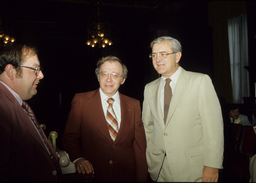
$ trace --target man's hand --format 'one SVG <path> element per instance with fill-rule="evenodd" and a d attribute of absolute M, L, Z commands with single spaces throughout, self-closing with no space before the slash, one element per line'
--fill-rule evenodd
<path fill-rule="evenodd" d="M 80 159 L 76 161 L 75 164 L 76 168 L 79 174 L 80 173 L 85 174 L 85 173 L 90 174 L 90 173 L 94 174 L 94 170 L 92 165 L 88 160 L 82 159 Z"/>
<path fill-rule="evenodd" d="M 202 181 L 203 182 L 217 182 L 218 180 L 218 175 L 219 177 L 218 173 L 218 169 L 216 168 L 209 167 L 205 166 L 203 170 Z"/>

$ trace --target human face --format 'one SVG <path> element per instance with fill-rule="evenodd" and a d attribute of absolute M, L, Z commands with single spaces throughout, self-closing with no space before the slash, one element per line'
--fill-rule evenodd
<path fill-rule="evenodd" d="M 170 54 L 165 58 L 160 57 L 158 53 L 163 52 L 169 53 L 173 53 L 172 45 L 169 41 L 165 41 L 161 43 L 155 43 L 152 48 L 152 53 L 158 54 L 156 55 L 158 56 L 154 59 L 152 59 L 152 62 L 154 67 L 156 71 L 164 77 L 166 78 L 171 76 L 177 70 L 179 66 L 179 61 L 181 57 L 181 52 L 177 52 L 174 57 L 174 54 Z"/>
<path fill-rule="evenodd" d="M 37 75 L 34 73 L 36 72 L 35 70 L 24 67 L 21 67 L 21 71 L 22 73 L 20 77 L 18 74 L 16 74 L 14 82 L 15 82 L 16 90 L 16 91 L 22 99 L 23 100 L 27 100 L 33 97 L 37 92 L 37 86 L 39 83 L 42 78 L 43 80 L 44 75 L 43 75 L 42 71 L 39 71 Z M 40 63 L 37 56 L 37 54 L 26 59 L 22 64 L 24 66 L 32 67 L 36 68 L 36 67 L 40 66 Z"/>
<path fill-rule="evenodd" d="M 239 117 L 240 111 L 239 113 L 239 108 L 238 108 L 234 110 L 230 110 L 230 113 L 229 114 L 232 118 L 237 119 Z"/>
<path fill-rule="evenodd" d="M 106 61 L 106 62 L 102 64 L 100 68 L 99 81 L 100 86 L 104 94 L 108 96 L 108 97 L 112 97 L 118 90 L 121 84 L 123 84 L 125 81 L 125 77 L 123 80 L 121 76 L 122 74 L 122 66 L 119 62 L 115 61 Z M 112 73 L 116 73 L 116 74 L 120 75 L 120 77 L 114 78 L 112 75 Z M 106 78 L 103 77 L 101 73 L 108 73 L 108 74 Z"/>

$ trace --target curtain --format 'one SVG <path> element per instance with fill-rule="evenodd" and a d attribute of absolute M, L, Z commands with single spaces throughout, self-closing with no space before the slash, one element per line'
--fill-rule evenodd
<path fill-rule="evenodd" d="M 214 72 L 214 78 L 213 82 L 217 93 L 219 97 L 223 102 L 221 103 L 233 103 L 233 98 L 231 81 L 230 68 L 230 62 L 228 44 L 228 24 L 226 20 L 225 22 L 217 24 L 218 25 L 213 26 L 213 46 Z"/>
<path fill-rule="evenodd" d="M 228 20 L 228 32 L 229 48 L 230 64 L 231 78 L 233 94 L 233 102 L 236 103 L 243 103 L 243 98 L 241 97 L 249 97 L 249 75 L 248 71 L 243 67 L 248 66 L 248 48 L 247 27 L 247 14 L 231 19 Z"/>

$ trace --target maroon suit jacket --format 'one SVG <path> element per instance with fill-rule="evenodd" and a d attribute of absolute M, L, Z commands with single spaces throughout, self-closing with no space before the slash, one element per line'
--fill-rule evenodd
<path fill-rule="evenodd" d="M 56 167 L 50 158 L 48 153 L 43 143 L 34 127 L 26 113 L 15 98 L 4 85 L 0 82 L 0 148 L 1 146 L 0 155 L 0 182 L 3 180 L 28 181 L 58 181 L 58 173 Z"/>
<path fill-rule="evenodd" d="M 139 101 L 124 95 L 120 94 L 121 116 L 121 125 L 115 141 L 113 142 L 109 134 L 106 121 L 102 107 L 99 89 L 89 92 L 76 94 L 72 101 L 71 111 L 70 111 L 63 136 L 62 141 L 64 149 L 68 152 L 72 161 L 80 157 L 83 157 L 91 162 L 94 168 L 96 181 L 117 181 L 121 182 L 126 181 L 146 181 L 147 177 L 147 168 L 145 152 L 146 146 L 145 134 L 141 117 L 141 110 Z"/>

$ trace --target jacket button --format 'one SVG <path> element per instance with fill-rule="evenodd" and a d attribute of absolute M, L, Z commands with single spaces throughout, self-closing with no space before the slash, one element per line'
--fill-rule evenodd
<path fill-rule="evenodd" d="M 167 133 L 164 133 L 164 136 L 167 136 Z"/>
<path fill-rule="evenodd" d="M 111 160 L 110 159 L 109 164 L 113 164 L 113 161 Z"/>
<path fill-rule="evenodd" d="M 52 173 L 54 176 L 57 175 L 57 171 L 55 169 Z"/>

